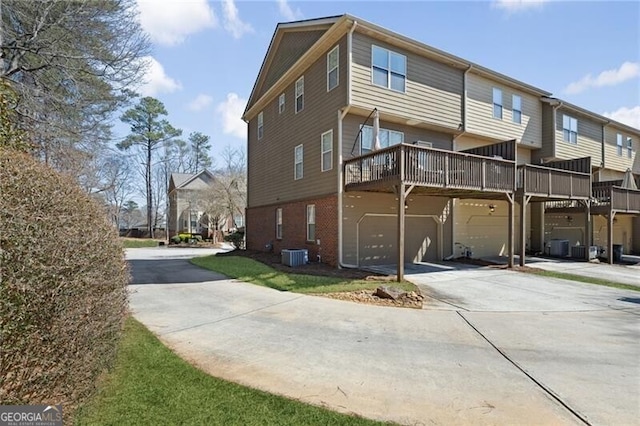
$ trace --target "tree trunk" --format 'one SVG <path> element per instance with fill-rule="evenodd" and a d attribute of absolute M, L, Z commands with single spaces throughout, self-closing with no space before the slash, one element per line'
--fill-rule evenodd
<path fill-rule="evenodd" d="M 148 230 L 150 238 L 154 238 L 154 234 L 153 223 L 152 218 L 153 214 L 152 203 L 153 205 L 152 195 L 151 172 L 152 148 L 151 143 L 152 142 L 148 141 L 147 146 L 146 182 L 147 188 L 147 220 Z"/>

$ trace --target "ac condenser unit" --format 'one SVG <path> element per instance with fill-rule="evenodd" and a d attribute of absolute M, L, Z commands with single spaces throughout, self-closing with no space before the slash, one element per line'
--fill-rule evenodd
<path fill-rule="evenodd" d="M 281 259 L 282 264 L 292 267 L 304 265 L 304 264 L 308 263 L 308 250 L 304 249 L 284 249 L 281 251 L 282 261 Z"/>

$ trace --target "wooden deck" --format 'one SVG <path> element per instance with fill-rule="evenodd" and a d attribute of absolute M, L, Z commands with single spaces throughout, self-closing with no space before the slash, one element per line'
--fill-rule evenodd
<path fill-rule="evenodd" d="M 517 185 L 520 192 L 524 191 L 525 195 L 533 196 L 533 201 L 560 200 L 571 199 L 588 200 L 591 196 L 591 177 L 590 173 L 583 173 L 558 169 L 556 168 L 527 164 L 518 166 L 518 174 Z"/>
<path fill-rule="evenodd" d="M 635 214 L 640 214 L 640 190 L 629 189 L 620 187 L 615 184 L 618 182 L 597 182 L 593 184 L 592 197 L 592 212 L 599 214 L 609 212 Z"/>

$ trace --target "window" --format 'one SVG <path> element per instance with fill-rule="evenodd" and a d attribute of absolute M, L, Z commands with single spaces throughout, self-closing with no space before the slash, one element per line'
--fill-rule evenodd
<path fill-rule="evenodd" d="M 304 107 L 304 76 L 299 78 L 295 84 L 295 113 L 302 111 Z"/>
<path fill-rule="evenodd" d="M 285 110 L 285 95 L 284 93 L 279 96 L 278 106 L 279 104 L 279 114 L 282 114 Z"/>
<path fill-rule="evenodd" d="M 263 136 L 264 125 L 263 120 L 263 112 L 260 112 L 258 115 L 258 140 L 260 140 Z"/>
<path fill-rule="evenodd" d="M 633 146 L 632 139 L 631 137 L 627 137 L 627 152 L 628 158 L 632 158 L 632 148 Z"/>
<path fill-rule="evenodd" d="M 327 54 L 327 91 L 330 91 L 334 88 L 338 86 L 339 82 L 339 76 L 338 72 L 339 66 L 339 46 L 337 46 Z"/>
<path fill-rule="evenodd" d="M 372 80 L 373 84 L 401 92 L 405 92 L 406 87 L 406 58 L 405 56 L 377 46 L 372 45 Z"/>
<path fill-rule="evenodd" d="M 307 241 L 315 241 L 315 226 L 316 222 L 315 217 L 315 205 L 307 205 Z"/>
<path fill-rule="evenodd" d="M 567 115 L 563 115 L 563 140 L 573 144 L 577 144 L 577 119 L 574 118 Z"/>
<path fill-rule="evenodd" d="M 522 102 L 521 97 L 517 95 L 513 95 L 512 98 L 512 120 L 514 123 L 521 124 L 522 110 Z"/>
<path fill-rule="evenodd" d="M 493 88 L 493 117 L 498 119 L 502 119 L 503 114 L 502 97 L 502 91 L 501 89 Z"/>
<path fill-rule="evenodd" d="M 333 138 L 333 130 L 331 130 L 326 132 L 321 135 L 321 172 L 327 171 L 332 169 L 332 160 Z"/>
<path fill-rule="evenodd" d="M 294 156 L 294 180 L 302 179 L 303 175 L 303 145 L 301 144 L 295 147 Z"/>
<path fill-rule="evenodd" d="M 282 208 L 277 208 L 276 211 L 276 239 L 282 239 Z"/>
<path fill-rule="evenodd" d="M 623 137 L 622 135 L 618 133 L 616 136 L 617 136 L 616 140 L 617 146 L 617 154 L 618 156 L 622 156 L 623 150 Z"/>
<path fill-rule="evenodd" d="M 396 131 L 381 128 L 379 134 L 380 147 L 383 148 L 399 144 L 404 142 L 404 133 Z M 361 149 L 361 154 L 365 154 L 373 150 L 373 127 L 369 126 L 363 126 L 362 128 L 360 141 Z"/>

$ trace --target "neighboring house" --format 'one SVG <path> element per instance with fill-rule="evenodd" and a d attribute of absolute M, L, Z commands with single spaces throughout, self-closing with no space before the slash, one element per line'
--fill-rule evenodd
<path fill-rule="evenodd" d="M 169 206 L 168 223 L 169 237 L 182 233 L 194 233 L 201 234 L 206 238 L 211 236 L 214 230 L 226 230 L 226 220 L 218 220 L 217 229 L 214 217 L 209 214 L 212 194 L 211 188 L 215 178 L 213 174 L 207 170 L 194 174 L 172 173 L 170 179 L 168 193 Z"/>
<path fill-rule="evenodd" d="M 640 192 L 610 184 L 593 203 L 592 182 L 620 180 L 628 167 L 638 179 L 640 131 L 553 98 L 552 94 L 349 15 L 278 24 L 242 117 L 248 124 L 248 176 L 246 226 L 247 248 L 258 250 L 308 248 L 310 260 L 348 267 L 398 263 L 399 279 L 403 272 L 403 262 L 430 261 L 466 254 L 475 257 L 508 256 L 512 265 L 515 252 L 544 252 L 552 239 L 569 238 L 572 245 L 590 245 L 594 239 L 611 250 L 612 244 L 623 244 L 626 250 L 640 250 Z M 553 223 L 559 217 L 576 217 L 572 224 Z M 602 222 L 605 226 L 606 244 L 602 242 Z"/>

